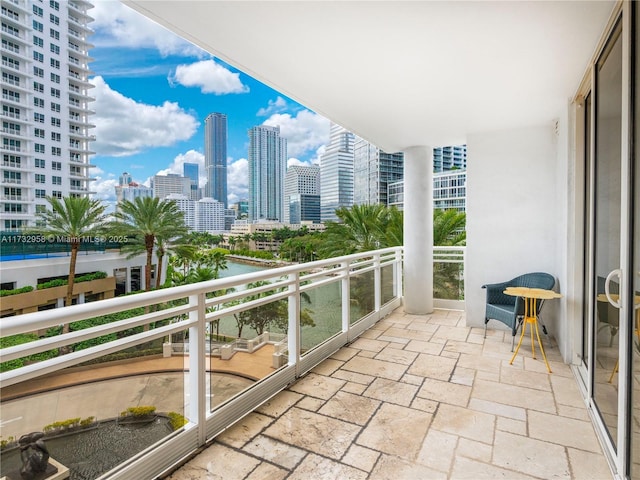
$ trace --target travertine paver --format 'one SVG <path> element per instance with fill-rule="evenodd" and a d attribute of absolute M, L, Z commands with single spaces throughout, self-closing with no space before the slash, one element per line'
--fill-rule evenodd
<path fill-rule="evenodd" d="M 563 364 L 551 339 L 543 338 L 554 373 L 549 376 L 542 361 L 531 359 L 529 339 L 525 339 L 521 353 L 511 366 L 511 334 L 503 330 L 487 330 L 465 327 L 464 312 L 437 310 L 431 315 L 406 315 L 398 309 L 338 352 L 221 435 L 204 452 L 170 476 L 172 480 L 218 479 L 237 480 L 408 480 L 471 479 L 538 480 L 542 479 L 601 480 L 612 478 L 570 368 Z"/>

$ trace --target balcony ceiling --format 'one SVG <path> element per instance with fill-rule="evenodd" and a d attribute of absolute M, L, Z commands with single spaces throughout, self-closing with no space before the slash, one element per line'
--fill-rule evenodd
<path fill-rule="evenodd" d="M 547 124 L 562 114 L 562 107 L 574 94 L 584 74 L 615 3 L 611 1 L 500 1 L 358 2 L 340 1 L 288 2 L 125 0 L 126 4 L 230 64 L 388 151 L 395 151 L 416 145 L 442 145 L 464 143 L 468 134 L 488 131 Z"/>

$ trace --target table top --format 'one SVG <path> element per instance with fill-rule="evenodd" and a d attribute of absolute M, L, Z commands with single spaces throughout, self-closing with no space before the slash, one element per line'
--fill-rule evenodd
<path fill-rule="evenodd" d="M 551 290 L 542 289 L 538 288 L 520 287 L 507 287 L 504 291 L 505 294 L 512 296 L 516 296 L 528 298 L 543 299 L 549 299 L 560 298 L 563 296 L 558 293 Z"/>

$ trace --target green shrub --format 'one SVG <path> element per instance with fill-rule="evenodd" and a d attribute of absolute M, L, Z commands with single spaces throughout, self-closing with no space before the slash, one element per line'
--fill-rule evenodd
<path fill-rule="evenodd" d="M 6 372 L 24 366 L 25 364 L 44 360 L 57 356 L 58 350 L 54 349 L 25 357 L 7 361 L 0 363 L 0 372 Z M 30 333 L 4 337 L 0 337 L 0 348 L 6 348 L 38 340 L 39 338 L 36 334 Z"/>
<path fill-rule="evenodd" d="M 156 406 L 141 406 L 137 407 L 129 407 L 119 415 L 122 417 L 129 416 L 138 417 L 150 415 L 154 414 L 156 410 Z"/>
<path fill-rule="evenodd" d="M 99 271 L 89 274 L 84 275 L 80 275 L 74 278 L 74 283 L 78 283 L 90 281 L 100 279 L 107 278 L 107 273 Z M 68 279 L 54 279 L 37 285 L 38 290 L 68 285 Z"/>
<path fill-rule="evenodd" d="M 170 412 L 166 415 L 169 417 L 171 426 L 174 431 L 179 429 L 188 423 L 188 421 L 184 416 L 179 413 L 175 412 Z"/>
<path fill-rule="evenodd" d="M 54 431 L 60 429 L 65 429 L 80 426 L 81 418 L 77 417 L 78 418 L 73 418 L 61 421 L 57 421 L 52 423 L 44 426 L 43 431 L 46 432 Z"/>
<path fill-rule="evenodd" d="M 33 287 L 31 286 L 27 286 L 19 288 L 8 290 L 0 290 L 0 297 L 9 296 L 33 291 Z"/>
<path fill-rule="evenodd" d="M 0 450 L 3 450 L 9 446 L 13 446 L 11 445 L 15 444 L 15 439 L 13 436 L 10 436 L 6 439 L 0 439 Z"/>
<path fill-rule="evenodd" d="M 67 283 L 68 283 L 66 279 L 54 279 L 56 280 L 51 280 L 37 285 L 37 289 L 39 290 L 56 287 L 67 285 Z"/>
<path fill-rule="evenodd" d="M 94 423 L 95 419 L 95 417 L 94 416 L 90 416 L 80 421 L 80 426 L 85 427 L 89 426 Z"/>

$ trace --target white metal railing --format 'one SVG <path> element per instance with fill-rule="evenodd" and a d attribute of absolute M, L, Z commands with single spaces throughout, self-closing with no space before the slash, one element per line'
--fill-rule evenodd
<path fill-rule="evenodd" d="M 268 270 L 205 282 L 16 316 L 2 318 L 2 336 L 9 336 L 42 330 L 105 315 L 144 308 L 146 312 L 126 319 L 50 337 L 0 350 L 1 361 L 6 362 L 57 349 L 69 348 L 76 344 L 115 334 L 116 339 L 0 373 L 0 389 L 39 379 L 102 357 L 174 335 L 188 336 L 188 354 L 185 358 L 185 396 L 184 415 L 188 420 L 187 425 L 99 478 L 116 479 L 152 479 L 186 457 L 243 416 L 250 412 L 399 306 L 402 292 L 402 247 L 397 247 Z M 207 337 L 211 334 L 213 323 L 267 306 L 274 306 L 278 301 L 285 313 L 281 319 L 284 330 L 276 340 L 282 342 L 273 350 L 281 363 L 274 364 L 272 372 L 237 395 L 214 406 L 207 389 L 208 371 Z M 314 325 L 301 326 L 307 298 L 311 298 L 311 311 L 316 304 Z M 354 303 L 360 302 L 361 307 L 355 314 Z"/>
<path fill-rule="evenodd" d="M 464 309 L 464 302 L 465 294 L 464 287 L 465 255 L 466 247 L 452 247 L 434 246 L 433 253 L 434 306 L 441 308 Z"/>

